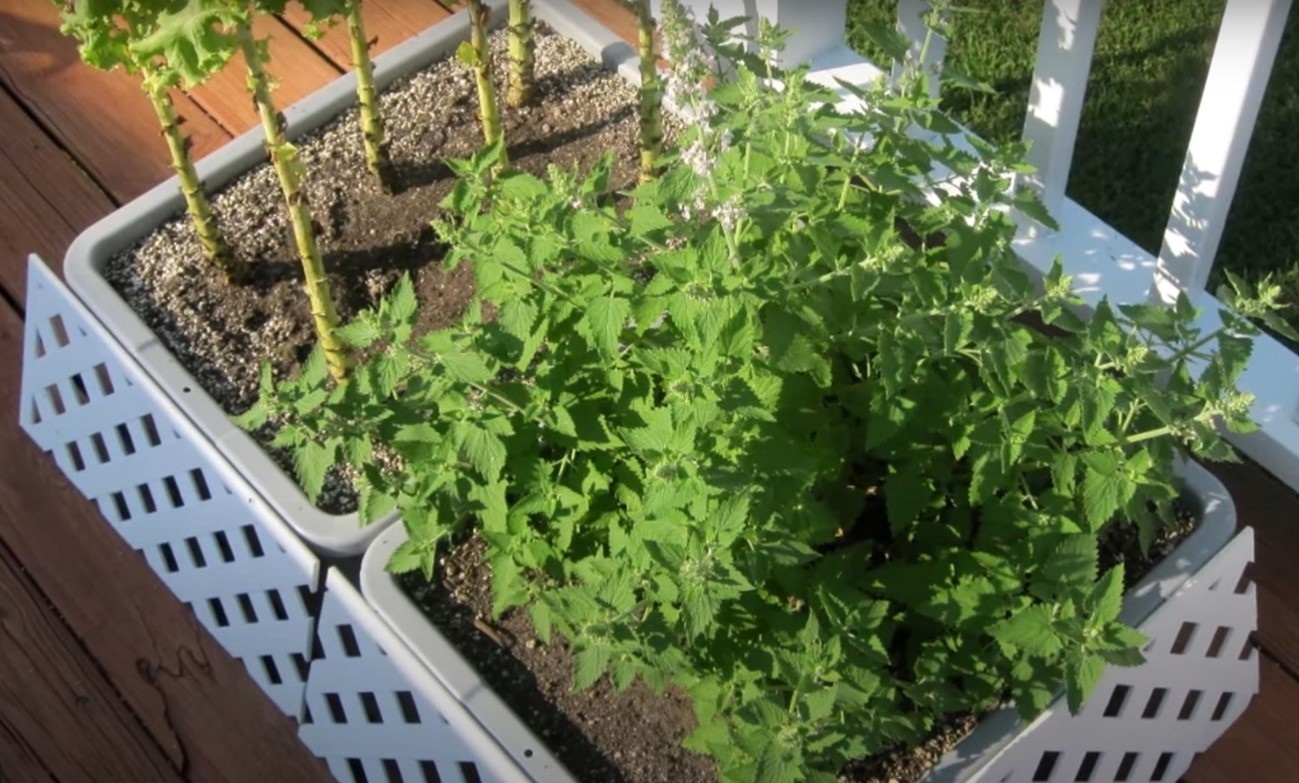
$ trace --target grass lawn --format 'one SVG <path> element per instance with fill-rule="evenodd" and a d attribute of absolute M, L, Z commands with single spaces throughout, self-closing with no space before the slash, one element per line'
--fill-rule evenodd
<path fill-rule="evenodd" d="M 1158 252 L 1215 42 L 1225 0 L 1109 0 L 1103 16 L 1068 188 L 1069 195 L 1152 253 Z M 1214 268 L 1224 267 L 1249 277 L 1272 271 L 1283 284 L 1291 322 L 1299 325 L 1299 141 L 1299 12 L 1292 10 Z M 957 93 L 946 98 L 953 115 L 990 142 L 1016 139 L 1022 130 L 1043 4 L 1042 0 L 965 0 L 981 13 L 959 15 L 948 52 L 951 64 L 996 88 L 996 95 Z M 865 21 L 889 24 L 896 18 L 896 0 L 849 0 L 848 40 L 856 49 L 876 58 L 861 28 Z"/>

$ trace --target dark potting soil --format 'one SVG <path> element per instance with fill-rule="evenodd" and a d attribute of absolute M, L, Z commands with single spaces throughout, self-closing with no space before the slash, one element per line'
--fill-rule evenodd
<path fill-rule="evenodd" d="M 403 272 L 412 273 L 420 303 L 420 329 L 427 330 L 450 325 L 460 318 L 474 291 L 472 268 L 465 264 L 450 272 L 441 265 L 443 252 L 430 225 L 455 180 L 444 160 L 470 156 L 482 143 L 473 78 L 461 64 L 445 61 L 395 83 L 380 97 L 398 182 L 394 195 L 384 194 L 366 171 L 355 109 L 297 142 L 308 173 L 305 188 L 333 292 L 343 321 L 379 301 Z M 316 342 L 297 255 L 278 182 L 270 165 L 262 165 L 223 188 L 212 200 L 213 212 L 234 252 L 252 266 L 252 279 L 244 285 L 226 285 L 204 259 L 190 222 L 182 214 L 109 262 L 106 277 L 196 380 L 230 414 L 242 413 L 255 401 L 260 364 L 269 360 L 279 378 L 292 376 Z M 637 91 L 576 44 L 540 25 L 537 34 L 537 100 L 521 109 L 501 108 L 513 166 L 541 176 L 549 165 L 586 171 L 607 151 L 615 156 L 613 184 L 617 189 L 633 183 L 638 165 Z M 318 504 L 330 513 L 354 511 L 354 497 L 345 476 L 334 474 Z M 499 95 L 503 96 L 504 33 L 492 35 Z"/>
<path fill-rule="evenodd" d="M 605 675 L 590 690 L 572 692 L 573 655 L 558 637 L 545 644 L 537 636 L 525 611 L 509 610 L 496 621 L 491 620 L 490 569 L 483 557 L 487 545 L 478 535 L 471 535 L 440 557 L 433 585 L 412 574 L 402 578 L 404 588 L 450 641 L 471 661 L 484 680 L 541 738 L 579 782 L 588 783 L 716 783 L 716 765 L 706 757 L 681 748 L 679 743 L 697 727 L 690 696 L 672 687 L 661 695 L 639 682 L 619 694 Z M 905 783 L 918 779 L 974 729 L 981 715 L 960 713 L 941 720 L 926 741 L 916 746 L 898 746 L 846 765 L 839 775 L 840 783 Z M 1189 502 L 1174 503 L 1175 522 L 1160 531 L 1148 553 L 1143 553 L 1132 526 L 1114 526 L 1101 540 L 1100 567 L 1103 572 L 1119 562 L 1125 563 L 1125 589 L 1129 589 L 1194 530 L 1196 513 Z"/>

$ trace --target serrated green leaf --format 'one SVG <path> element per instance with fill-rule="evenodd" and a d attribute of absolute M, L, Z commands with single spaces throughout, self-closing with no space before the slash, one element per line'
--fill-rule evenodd
<path fill-rule="evenodd" d="M 1124 565 L 1121 561 L 1111 568 L 1092 589 L 1084 608 L 1092 614 L 1090 624 L 1094 627 L 1100 627 L 1117 618 L 1122 606 L 1124 577 Z"/>
<path fill-rule="evenodd" d="M 465 456 L 473 467 L 486 481 L 493 481 L 499 478 L 507 457 L 507 449 L 500 437 L 485 428 L 469 425 L 465 434 L 464 443 Z"/>
<path fill-rule="evenodd" d="M 1063 644 L 1053 625 L 1053 620 L 1050 607 L 1038 604 L 1015 613 L 1011 617 L 993 624 L 989 629 L 989 633 L 1002 645 L 1036 655 L 1049 656 L 1062 650 Z"/>
<path fill-rule="evenodd" d="M 579 325 L 579 333 L 588 340 L 597 351 L 607 359 L 616 358 L 619 348 L 620 336 L 630 320 L 631 308 L 628 300 L 614 296 L 603 296 L 591 301 Z"/>
<path fill-rule="evenodd" d="M 314 503 L 322 491 L 327 471 L 335 462 L 335 450 L 317 442 L 308 441 L 293 451 L 293 463 L 298 480 L 309 500 Z"/>
<path fill-rule="evenodd" d="M 1104 673 L 1105 661 L 1101 656 L 1083 654 L 1070 660 L 1066 670 L 1066 691 L 1068 706 L 1071 713 L 1076 715 L 1080 712 L 1084 703 L 1094 690 Z"/>
<path fill-rule="evenodd" d="M 1130 489 L 1132 482 L 1120 472 L 1108 473 L 1098 470 L 1089 463 L 1084 471 L 1083 486 L 1083 506 L 1085 519 L 1091 531 L 1097 531 L 1111 520 L 1131 495 Z"/>
<path fill-rule="evenodd" d="M 608 642 L 600 637 L 587 636 L 578 638 L 574 664 L 573 691 L 585 690 L 590 687 L 606 672 L 610 663 L 612 651 Z"/>

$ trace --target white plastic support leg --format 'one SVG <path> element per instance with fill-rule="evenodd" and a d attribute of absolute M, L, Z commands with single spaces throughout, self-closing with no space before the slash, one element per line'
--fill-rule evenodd
<path fill-rule="evenodd" d="M 20 425 L 53 459 L 75 487 L 95 504 L 108 523 L 131 545 L 232 656 L 242 661 L 250 675 L 287 715 L 299 717 L 313 630 L 312 597 L 317 588 L 318 560 L 196 431 L 47 267 L 33 255 L 29 262 L 21 396 Z"/>

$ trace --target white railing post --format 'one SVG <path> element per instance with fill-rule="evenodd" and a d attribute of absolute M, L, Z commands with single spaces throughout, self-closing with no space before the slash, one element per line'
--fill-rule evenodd
<path fill-rule="evenodd" d="M 930 40 L 928 51 L 924 51 L 924 44 L 928 30 L 926 18 L 931 11 L 931 4 L 925 0 L 898 0 L 897 24 L 899 30 L 910 42 L 909 55 L 914 61 L 924 57 L 923 65 L 925 72 L 933 75 L 929 82 L 931 96 L 937 98 L 940 93 L 940 77 L 948 43 L 945 37 L 935 34 Z M 895 63 L 892 74 L 894 81 L 898 78 L 902 65 Z"/>
<path fill-rule="evenodd" d="M 1040 29 L 1036 62 L 1023 137 L 1032 144 L 1027 159 L 1038 171 L 1024 180 L 1025 184 L 1036 189 L 1045 206 L 1054 213 L 1058 212 L 1065 194 L 1104 0 L 1046 0 Z"/>
<path fill-rule="evenodd" d="M 1179 288 L 1195 293 L 1206 286 L 1226 221 L 1253 129 L 1293 0 L 1228 0 L 1162 245 L 1155 274 L 1155 288 L 1163 298 L 1174 297 Z"/>

